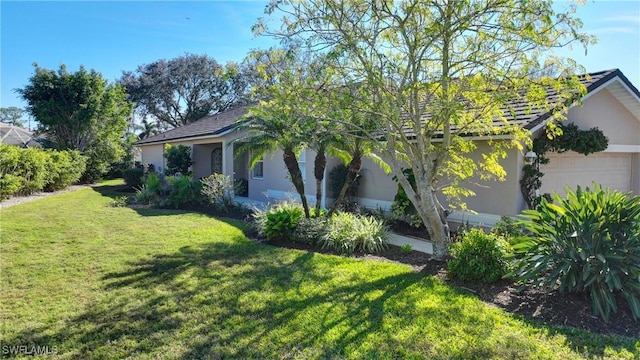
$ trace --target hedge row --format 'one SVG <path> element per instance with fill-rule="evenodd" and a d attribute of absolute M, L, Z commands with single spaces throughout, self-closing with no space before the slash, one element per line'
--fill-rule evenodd
<path fill-rule="evenodd" d="M 27 195 L 39 191 L 54 191 L 63 189 L 78 181 L 85 170 L 86 164 L 86 158 L 77 151 L 67 151 L 45 150 L 30 148 L 25 149 L 0 143 L 0 201 L 14 195 Z"/>

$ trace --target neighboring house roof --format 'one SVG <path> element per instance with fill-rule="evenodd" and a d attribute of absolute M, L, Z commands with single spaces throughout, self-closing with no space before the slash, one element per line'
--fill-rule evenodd
<path fill-rule="evenodd" d="M 133 145 L 142 145 L 175 141 L 197 137 L 220 135 L 233 128 L 237 121 L 246 114 L 249 105 L 245 105 L 213 115 L 208 116 L 204 118 L 186 125 L 179 127 L 173 129 L 157 135 L 137 141 Z"/>
<path fill-rule="evenodd" d="M 207 117 L 187 125 L 173 129 L 161 134 L 138 141 L 134 145 L 142 145 L 168 142 L 206 136 L 216 136 L 234 128 L 236 121 L 245 115 L 250 104 Z M 609 87 L 614 96 L 640 121 L 640 92 L 622 73 L 618 68 L 609 70 L 579 75 L 579 79 L 586 88 L 587 92 L 583 99 L 605 87 Z M 534 132 L 541 128 L 552 115 L 552 111 L 538 108 L 531 108 L 522 98 L 506 103 L 503 110 L 508 117 L 513 116 L 510 121 Z M 554 104 L 560 101 L 564 101 L 554 89 L 550 88 L 547 91 L 547 99 L 549 103 Z M 407 136 L 412 137 L 413 129 L 404 126 L 404 131 Z M 499 126 L 503 123 L 496 120 L 494 125 Z M 425 114 L 424 119 L 428 119 L 429 115 Z"/>
<path fill-rule="evenodd" d="M 8 124 L 4 123 L 0 123 L 0 143 L 23 147 L 36 147 L 40 145 L 32 132 L 28 130 L 21 127 Z"/>

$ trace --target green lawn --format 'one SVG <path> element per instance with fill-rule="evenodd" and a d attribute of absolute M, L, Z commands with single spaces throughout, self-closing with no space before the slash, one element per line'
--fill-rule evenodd
<path fill-rule="evenodd" d="M 10 345 L 47 346 L 62 358 L 408 358 L 456 358 L 632 358 L 640 356 L 640 340 L 601 336 L 565 328 L 549 327 L 513 317 L 431 277 L 413 273 L 409 266 L 324 255 L 257 244 L 243 237 L 243 223 L 173 210 L 138 210 L 110 207 L 110 187 L 118 183 L 108 182 L 101 187 L 56 196 L 1 210 L 0 325 L 2 329 L 1 357 L 7 354 Z"/>

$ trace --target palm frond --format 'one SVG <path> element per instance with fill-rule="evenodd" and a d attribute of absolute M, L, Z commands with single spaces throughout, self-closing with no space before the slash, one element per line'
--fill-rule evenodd
<path fill-rule="evenodd" d="M 390 174 L 392 171 L 391 167 L 381 158 L 376 154 L 374 153 L 368 152 L 370 153 L 365 153 L 365 157 L 369 158 L 371 160 L 382 169 L 385 173 L 386 174 Z"/>

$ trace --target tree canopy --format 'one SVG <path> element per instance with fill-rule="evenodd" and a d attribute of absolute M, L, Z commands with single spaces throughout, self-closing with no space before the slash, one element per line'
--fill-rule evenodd
<path fill-rule="evenodd" d="M 16 107 L 2 107 L 0 110 L 0 121 L 4 123 L 16 126 L 24 127 L 25 121 L 23 118 L 25 111 L 24 109 Z"/>
<path fill-rule="evenodd" d="M 147 64 L 141 65 L 134 71 L 125 71 L 119 81 L 126 89 L 129 96 L 129 100 L 135 103 L 136 112 L 143 116 L 150 116 L 156 120 L 161 127 L 169 129 L 185 125 L 202 118 L 207 115 L 221 112 L 246 102 L 246 97 L 248 85 L 241 67 L 234 63 L 230 62 L 223 66 L 214 59 L 204 55 L 187 54 L 183 56 L 168 60 L 163 59 Z"/>
<path fill-rule="evenodd" d="M 121 143 L 127 126 L 127 119 L 131 113 L 131 105 L 125 100 L 126 96 L 123 88 L 117 84 L 110 84 L 95 70 L 87 71 L 83 66 L 76 72 L 68 72 L 64 64 L 57 71 L 41 68 L 36 64 L 34 73 L 29 80 L 29 84 L 16 92 L 28 103 L 28 111 L 39 123 L 38 132 L 42 133 L 60 149 L 75 149 L 88 156 L 87 168 L 83 177 L 85 181 L 94 181 L 108 171 L 110 164 L 118 161 L 124 154 Z"/>
<path fill-rule="evenodd" d="M 533 78 L 528 75 L 543 67 L 553 67 L 563 73 L 576 66 L 575 62 L 550 56 L 553 50 L 575 42 L 586 45 L 592 40 L 579 32 L 582 23 L 572 15 L 574 6 L 563 12 L 556 12 L 549 1 L 486 0 L 477 2 L 428 0 L 376 1 L 344 0 L 321 0 L 288 1 L 272 0 L 266 12 L 283 18 L 280 28 L 269 28 L 267 21 L 261 19 L 254 27 L 255 32 L 279 38 L 285 43 L 294 43 L 331 59 L 336 87 L 358 83 L 358 91 L 351 95 L 351 109 L 372 118 L 380 126 L 370 131 L 359 126 L 351 127 L 377 144 L 376 153 L 390 165 L 400 184 L 417 210 L 433 242 L 436 255 L 446 255 L 449 239 L 445 209 L 437 196 L 443 192 L 453 204 L 463 204 L 456 200 L 474 193 L 463 185 L 476 173 L 482 178 L 503 179 L 506 175 L 498 160 L 506 156 L 506 149 L 530 143 L 527 132 L 514 121 L 510 105 L 516 98 L 530 109 L 552 110 L 558 119 L 567 107 L 584 89 L 575 77 L 552 79 L 547 77 Z M 478 148 L 473 138 L 484 138 L 492 146 L 478 163 L 469 156 Z M 550 87 L 560 93 L 559 100 L 550 104 L 546 95 Z M 411 185 L 404 172 L 409 167 L 415 177 L 415 186 Z"/>

